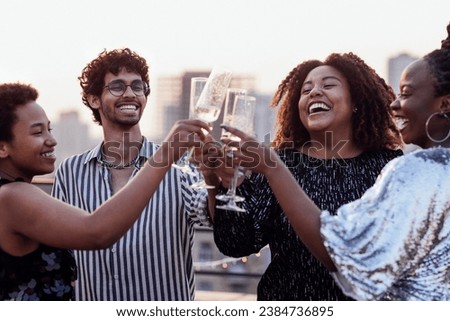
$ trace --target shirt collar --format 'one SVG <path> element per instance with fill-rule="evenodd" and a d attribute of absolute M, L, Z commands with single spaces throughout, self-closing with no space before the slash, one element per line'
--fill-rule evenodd
<path fill-rule="evenodd" d="M 146 159 L 150 158 L 153 154 L 156 147 L 156 145 L 151 142 L 144 136 L 143 139 L 143 143 L 141 148 L 139 152 L 139 158 L 143 158 L 142 157 Z M 85 164 L 95 159 L 98 163 L 101 163 L 101 148 L 103 144 L 103 141 L 99 143 L 92 149 L 86 154 Z"/>

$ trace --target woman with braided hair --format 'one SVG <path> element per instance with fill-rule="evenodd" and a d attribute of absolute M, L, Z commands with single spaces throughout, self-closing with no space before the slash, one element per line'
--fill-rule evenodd
<path fill-rule="evenodd" d="M 346 294 L 359 300 L 450 300 L 450 90 L 450 23 L 447 27 L 448 37 L 442 43 L 441 49 L 435 50 L 407 66 L 400 79 L 400 96 L 390 105 L 405 142 L 417 145 L 423 148 L 388 162 L 377 181 L 361 198 L 339 208 L 336 216 L 329 215 L 329 211 L 313 203 L 307 195 L 307 190 L 298 184 L 296 179 L 273 151 L 261 146 L 255 148 L 255 140 L 234 129 L 228 130 L 242 138 L 240 153 L 236 153 L 239 157 L 259 155 L 242 164 L 264 174 L 297 235 L 305 245 L 332 273 L 333 277 Z M 257 161 L 265 155 L 270 155 L 272 160 L 270 164 Z M 253 149 L 244 148 L 251 145 Z"/>
<path fill-rule="evenodd" d="M 274 143 L 278 155 L 290 170 L 295 179 L 319 208 L 328 210 L 331 215 L 342 205 L 361 197 L 364 192 L 374 184 L 376 178 L 387 162 L 402 154 L 400 136 L 391 116 L 389 106 L 396 96 L 382 78 L 360 58 L 353 53 L 339 54 L 335 53 L 328 56 L 324 61 L 310 60 L 300 64 L 292 70 L 279 86 L 273 100 L 273 105 L 279 105 L 277 132 Z M 308 250 L 299 239 L 278 203 L 264 175 L 255 172 L 249 178 L 244 180 L 236 192 L 246 198 L 242 205 L 248 213 L 240 213 L 215 209 L 213 214 L 215 243 L 224 254 L 235 257 L 245 256 L 259 251 L 268 244 L 271 251 L 272 261 L 259 282 L 257 300 L 347 300 L 326 269 Z M 227 175 L 223 169 L 215 169 L 215 173 L 221 177 L 223 185 L 227 185 Z M 209 202 L 215 202 L 211 196 Z M 213 180 L 214 176 L 206 178 Z M 211 174 L 205 171 L 206 176 Z"/>

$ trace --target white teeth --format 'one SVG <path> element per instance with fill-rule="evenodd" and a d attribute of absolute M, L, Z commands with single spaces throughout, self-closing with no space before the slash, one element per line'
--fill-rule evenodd
<path fill-rule="evenodd" d="M 54 157 L 55 156 L 53 152 L 49 152 L 47 153 L 46 153 L 41 154 L 45 157 Z"/>
<path fill-rule="evenodd" d="M 401 130 L 405 128 L 408 122 L 405 118 L 397 117 L 396 118 L 395 116 L 394 121 L 398 129 Z"/>
<path fill-rule="evenodd" d="M 323 103 L 313 103 L 313 104 L 309 106 L 309 114 L 311 114 L 316 112 L 327 111 L 331 110 L 331 108 L 325 104 Z"/>
<path fill-rule="evenodd" d="M 125 106 L 121 106 L 118 108 L 122 111 L 134 111 L 136 110 L 136 106 L 132 105 L 123 105 Z"/>

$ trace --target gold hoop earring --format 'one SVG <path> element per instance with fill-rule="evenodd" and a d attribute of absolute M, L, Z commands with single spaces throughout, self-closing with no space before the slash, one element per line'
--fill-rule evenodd
<path fill-rule="evenodd" d="M 432 141 L 436 143 L 441 143 L 447 140 L 450 136 L 450 119 L 447 115 L 446 113 L 440 112 L 436 112 L 432 114 L 431 114 L 427 120 L 425 125 L 425 129 L 427 137 Z M 434 116 L 435 116 L 438 115 L 442 116 L 447 119 L 447 120 L 449 124 L 449 130 L 447 136 L 440 140 L 438 140 L 432 137 L 431 136 L 429 133 L 429 128 L 428 130 L 429 123 Z"/>

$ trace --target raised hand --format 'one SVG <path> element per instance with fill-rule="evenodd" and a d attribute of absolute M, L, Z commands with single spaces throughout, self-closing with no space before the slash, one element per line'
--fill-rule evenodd
<path fill-rule="evenodd" d="M 163 142 L 162 147 L 165 150 L 164 157 L 170 164 L 177 160 L 190 148 L 194 147 L 198 148 L 203 146 L 206 135 L 204 131 L 209 134 L 210 128 L 208 124 L 198 119 L 190 119 L 186 120 L 180 120 L 175 123 L 167 135 Z"/>
<path fill-rule="evenodd" d="M 225 139 L 223 140 L 224 144 L 228 145 L 237 149 L 233 155 L 242 167 L 265 174 L 269 170 L 276 167 L 278 156 L 270 147 L 264 145 L 253 137 L 236 128 L 230 126 L 222 125 L 220 126 L 232 134 L 239 137 L 240 141 Z"/>

